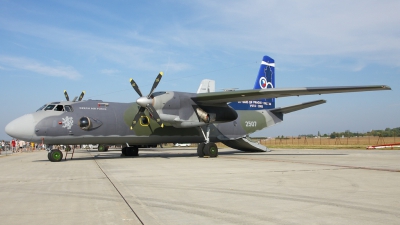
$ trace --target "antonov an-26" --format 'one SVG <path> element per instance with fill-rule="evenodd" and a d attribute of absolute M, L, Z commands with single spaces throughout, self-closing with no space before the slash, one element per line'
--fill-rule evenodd
<path fill-rule="evenodd" d="M 162 72 L 158 75 L 148 95 L 142 95 L 138 85 L 131 79 L 131 85 L 140 97 L 133 103 L 106 102 L 99 100 L 82 100 L 83 92 L 78 100 L 69 101 L 68 93 L 64 92 L 67 101 L 53 102 L 46 104 L 33 113 L 22 116 L 9 123 L 5 129 L 6 133 L 12 137 L 27 141 L 52 145 L 66 145 L 99 144 L 99 151 L 104 151 L 108 149 L 108 145 L 122 145 L 122 155 L 129 156 L 138 156 L 139 146 L 146 145 L 156 145 L 162 143 L 199 143 L 197 153 L 199 157 L 207 156 L 214 157 L 218 156 L 218 149 L 215 143 L 220 142 L 232 148 L 244 151 L 267 151 L 267 147 L 250 141 L 247 136 L 252 133 L 283 121 L 284 114 L 325 103 L 324 99 L 283 107 L 275 108 L 275 98 L 282 97 L 350 92 L 392 90 L 386 85 L 318 87 L 286 88 L 275 88 L 275 62 L 271 57 L 264 56 L 253 89 L 232 91 L 214 92 L 214 83 L 210 80 L 203 81 L 197 93 L 191 93 L 172 91 L 153 92 L 162 78 Z M 48 154 L 49 161 L 60 161 L 63 157 L 62 151 L 53 148 Z"/>

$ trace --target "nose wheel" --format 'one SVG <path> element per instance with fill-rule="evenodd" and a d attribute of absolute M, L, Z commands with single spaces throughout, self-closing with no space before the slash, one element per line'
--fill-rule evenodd
<path fill-rule="evenodd" d="M 63 157 L 63 153 L 58 149 L 52 149 L 48 154 L 48 159 L 52 162 L 57 162 L 61 161 Z"/>

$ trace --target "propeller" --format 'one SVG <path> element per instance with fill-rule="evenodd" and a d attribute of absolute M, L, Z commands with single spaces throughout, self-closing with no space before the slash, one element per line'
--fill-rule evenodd
<path fill-rule="evenodd" d="M 132 130 L 142 116 L 144 115 L 144 110 L 145 112 L 146 108 L 151 115 L 154 120 L 162 127 L 164 126 L 161 120 L 159 115 L 155 109 L 152 104 L 154 100 L 150 97 L 153 93 L 153 92 L 158 85 L 163 75 L 163 72 L 160 72 L 156 78 L 154 82 L 150 92 L 147 96 L 143 96 L 136 82 L 131 78 L 130 81 L 131 85 L 140 97 L 136 100 L 136 102 L 140 107 L 138 112 L 135 116 L 132 122 L 131 128 Z"/>
<path fill-rule="evenodd" d="M 78 101 L 81 101 L 84 96 L 85 92 L 86 91 L 82 91 L 81 95 L 79 96 Z"/>
<path fill-rule="evenodd" d="M 85 92 L 86 91 L 82 91 L 81 95 L 79 96 L 78 101 L 81 101 L 83 99 Z M 67 92 L 68 91 L 64 90 L 64 95 L 67 101 L 69 101 L 69 97 Z M 74 103 L 77 98 L 76 96 L 73 100 Z"/>
<path fill-rule="evenodd" d="M 67 101 L 69 101 L 69 97 L 67 92 L 68 91 L 64 90 L 64 95 Z"/>

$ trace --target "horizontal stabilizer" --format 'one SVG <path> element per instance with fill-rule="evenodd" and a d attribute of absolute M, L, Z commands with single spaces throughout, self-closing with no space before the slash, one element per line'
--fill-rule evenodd
<path fill-rule="evenodd" d="M 231 148 L 233 148 L 241 151 L 252 152 L 263 152 L 270 151 L 267 147 L 256 142 L 251 141 L 250 138 L 246 137 L 243 137 L 243 138 L 232 140 L 221 141 L 222 143 Z"/>
<path fill-rule="evenodd" d="M 270 111 L 275 114 L 281 113 L 284 114 L 296 111 L 314 106 L 326 103 L 326 100 L 315 100 L 317 101 L 312 101 L 299 104 L 285 107 L 282 107 L 271 110 Z"/>

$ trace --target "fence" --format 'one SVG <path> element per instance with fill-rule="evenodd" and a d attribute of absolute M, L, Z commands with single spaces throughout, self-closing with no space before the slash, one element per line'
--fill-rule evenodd
<path fill-rule="evenodd" d="M 351 137 L 333 138 L 335 139 L 322 137 L 318 138 L 296 137 L 274 138 L 264 139 L 260 138 L 256 139 L 262 144 L 266 146 L 354 146 L 359 148 L 364 147 L 371 145 L 378 145 L 394 143 L 400 141 L 400 137 L 391 137 L 366 136 L 362 137 Z"/>

